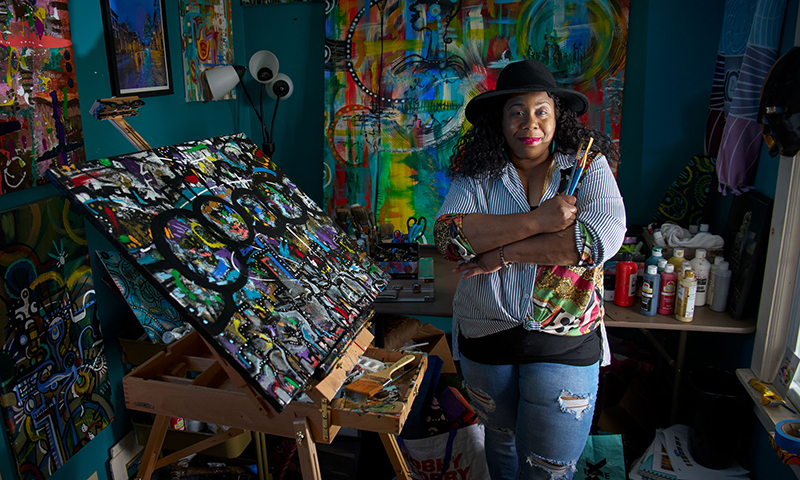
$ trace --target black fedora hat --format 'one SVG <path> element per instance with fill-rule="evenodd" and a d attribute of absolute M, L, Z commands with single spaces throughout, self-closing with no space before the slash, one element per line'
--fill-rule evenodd
<path fill-rule="evenodd" d="M 465 114 L 467 119 L 473 124 L 481 114 L 498 104 L 502 105 L 509 96 L 517 93 L 546 92 L 553 96 L 558 97 L 563 107 L 567 108 L 573 111 L 579 116 L 587 112 L 589 107 L 589 101 L 586 96 L 573 90 L 558 87 L 550 70 L 542 63 L 531 59 L 511 63 L 504 67 L 499 76 L 494 90 L 482 93 L 470 100 L 466 107 Z"/>

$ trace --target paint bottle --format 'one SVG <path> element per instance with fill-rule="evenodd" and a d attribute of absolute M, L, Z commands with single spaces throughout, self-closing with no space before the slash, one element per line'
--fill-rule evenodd
<path fill-rule="evenodd" d="M 672 257 L 668 259 L 668 263 L 673 265 L 676 272 L 680 269 L 682 261 L 686 259 L 684 257 L 685 251 L 683 248 L 674 248 L 674 252 Z"/>
<path fill-rule="evenodd" d="M 692 269 L 694 271 L 697 284 L 697 292 L 695 302 L 695 306 L 702 306 L 707 304 L 707 285 L 709 277 L 711 265 L 709 261 L 706 259 L 707 251 L 704 249 L 696 249 L 695 256 L 691 261 Z"/>
<path fill-rule="evenodd" d="M 714 263 L 711 265 L 707 287 L 707 297 L 706 301 L 708 305 L 711 305 L 713 302 L 715 286 L 716 274 L 718 267 L 724 260 L 723 256 L 718 256 L 714 258 Z"/>
<path fill-rule="evenodd" d="M 669 315 L 673 314 L 677 284 L 677 275 L 674 271 L 674 265 L 670 264 L 666 264 L 665 271 L 661 273 L 657 313 L 663 315 Z"/>
<path fill-rule="evenodd" d="M 693 270 L 691 262 L 687 260 L 682 260 L 678 275 L 678 280 L 679 280 L 685 276 L 685 272 L 689 270 Z"/>
<path fill-rule="evenodd" d="M 684 277 L 679 279 L 676 298 L 675 309 L 675 317 L 680 321 L 686 323 L 691 322 L 694 316 L 695 302 L 697 283 L 693 270 L 687 270 Z"/>
<path fill-rule="evenodd" d="M 660 247 L 666 247 L 666 243 L 660 230 L 655 230 L 653 234 L 653 240 L 655 244 L 656 245 Z"/>
<path fill-rule="evenodd" d="M 694 236 L 698 233 L 699 229 L 699 226 L 695 224 L 689 226 L 689 231 L 690 235 Z"/>
<path fill-rule="evenodd" d="M 710 233 L 709 230 L 709 224 L 701 223 L 699 227 L 699 232 L 697 233 Z"/>
<path fill-rule="evenodd" d="M 657 271 L 657 265 L 648 265 L 646 268 L 646 272 L 642 287 L 642 295 L 640 313 L 647 316 L 652 316 L 656 315 L 658 306 L 658 301 L 660 282 L 660 277 Z"/>
<path fill-rule="evenodd" d="M 651 255 L 645 262 L 645 268 L 650 265 L 658 265 L 658 263 L 663 257 L 662 249 L 659 247 L 653 247 Z"/>
<path fill-rule="evenodd" d="M 665 270 L 666 266 L 668 263 L 667 259 L 663 258 L 661 258 L 658 263 L 657 268 L 657 270 L 659 274 L 663 272 Z"/>
<path fill-rule="evenodd" d="M 632 261 L 633 256 L 629 253 L 624 253 L 622 261 L 617 262 L 616 271 L 614 302 L 617 305 L 624 307 L 629 307 L 633 305 L 636 292 L 637 272 L 638 268 L 636 263 Z"/>
<path fill-rule="evenodd" d="M 718 312 L 722 312 L 726 311 L 730 283 L 732 272 L 728 269 L 729 263 L 724 261 L 717 266 L 715 276 L 713 302 L 710 306 L 711 310 Z"/>
<path fill-rule="evenodd" d="M 603 301 L 612 301 L 614 300 L 616 272 L 616 262 L 612 262 L 608 261 L 610 262 L 606 262 L 604 269 L 604 282 Z"/>

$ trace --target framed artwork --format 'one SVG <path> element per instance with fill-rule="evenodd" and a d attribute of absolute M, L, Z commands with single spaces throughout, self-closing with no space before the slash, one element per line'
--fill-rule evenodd
<path fill-rule="evenodd" d="M 374 210 L 378 224 L 405 225 L 409 216 L 434 218 L 451 183 L 447 171 L 454 148 L 465 128 L 464 109 L 469 99 L 494 87 L 501 68 L 513 61 L 533 58 L 547 64 L 560 86 L 577 90 L 588 96 L 592 108 L 581 120 L 609 135 L 615 141 L 619 141 L 627 38 L 629 0 L 577 0 L 568 2 L 511 0 L 500 2 L 481 0 L 390 0 L 384 1 L 332 0 L 326 11 L 325 125 L 324 178 L 325 208 L 330 214 L 343 205 L 359 204 Z"/>
<path fill-rule="evenodd" d="M 164 0 L 101 0 L 101 6 L 112 91 L 115 96 L 135 95 L 140 97 L 173 94 Z"/>
<path fill-rule="evenodd" d="M 231 65 L 234 61 L 231 5 L 229 0 L 179 0 L 181 33 L 182 57 L 186 102 L 207 101 L 212 99 L 210 93 L 202 80 L 203 71 L 221 65 Z M 236 94 L 234 88 L 220 99 L 236 99 Z"/>
<path fill-rule="evenodd" d="M 67 2 L 51 0 L 1 0 L 0 26 L 3 45 L 0 51 L 0 115 L 0 195 L 45 184 L 44 173 L 51 165 L 74 165 L 85 161 L 85 153 L 74 56 L 72 45 Z"/>
<path fill-rule="evenodd" d="M 769 229 L 771 224 L 772 200 L 755 190 L 751 190 L 734 198 L 725 229 L 724 238 L 725 259 L 729 262 L 729 267 L 732 272 L 729 290 L 727 310 L 734 319 L 756 318 L 764 269 L 764 263 L 769 237 Z"/>
<path fill-rule="evenodd" d="M 77 168 L 49 170 L 48 177 L 115 246 L 126 260 L 205 338 L 277 412 L 282 410 L 316 375 L 325 375 L 363 327 L 370 315 L 372 302 L 388 282 L 388 277 L 332 220 L 244 135 L 235 134 L 104 159 Z"/>
<path fill-rule="evenodd" d="M 108 425 L 114 418 L 104 345 L 99 327 L 94 286 L 82 216 L 71 209 L 68 200 L 57 196 L 0 213 L 0 353 L 0 408 L 14 459 L 21 479 L 42 479 L 51 476 Z"/>

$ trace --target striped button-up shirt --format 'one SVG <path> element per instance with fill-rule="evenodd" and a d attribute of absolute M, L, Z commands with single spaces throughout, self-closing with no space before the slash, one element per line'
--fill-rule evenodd
<path fill-rule="evenodd" d="M 459 332 L 468 338 L 477 338 L 518 326 L 532 314 L 532 293 L 537 271 L 536 265 L 515 262 L 509 268 L 460 280 L 453 301 L 453 340 L 455 344 Z M 599 154 L 581 177 L 580 189 L 576 193 L 577 218 L 589 231 L 593 240 L 591 247 L 593 264 L 600 269 L 604 262 L 615 255 L 621 246 L 626 230 L 625 210 L 622 198 L 606 158 Z M 500 177 L 481 179 L 458 177 L 454 180 L 437 216 L 461 213 L 481 213 L 499 215 L 526 212 L 530 209 L 522 182 L 510 161 Z M 555 196 L 561 180 L 562 170 L 571 169 L 575 157 L 557 153 L 555 159 L 557 168 L 551 168 L 540 203 Z M 585 240 L 576 221 L 575 232 L 578 253 L 583 254 Z"/>

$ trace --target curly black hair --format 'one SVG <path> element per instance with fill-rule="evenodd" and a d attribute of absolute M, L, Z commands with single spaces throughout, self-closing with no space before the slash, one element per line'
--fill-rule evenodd
<path fill-rule="evenodd" d="M 499 177 L 509 161 L 507 155 L 508 147 L 502 131 L 502 102 L 496 102 L 496 107 L 482 114 L 460 139 L 453 150 L 449 172 L 452 177 Z M 554 140 L 558 151 L 565 154 L 575 154 L 581 139 L 595 138 L 591 150 L 600 152 L 613 164 L 618 164 L 619 160 L 618 148 L 607 135 L 580 122 L 573 111 L 562 107 L 557 97 L 551 96 L 555 103 L 556 117 L 556 128 Z"/>

